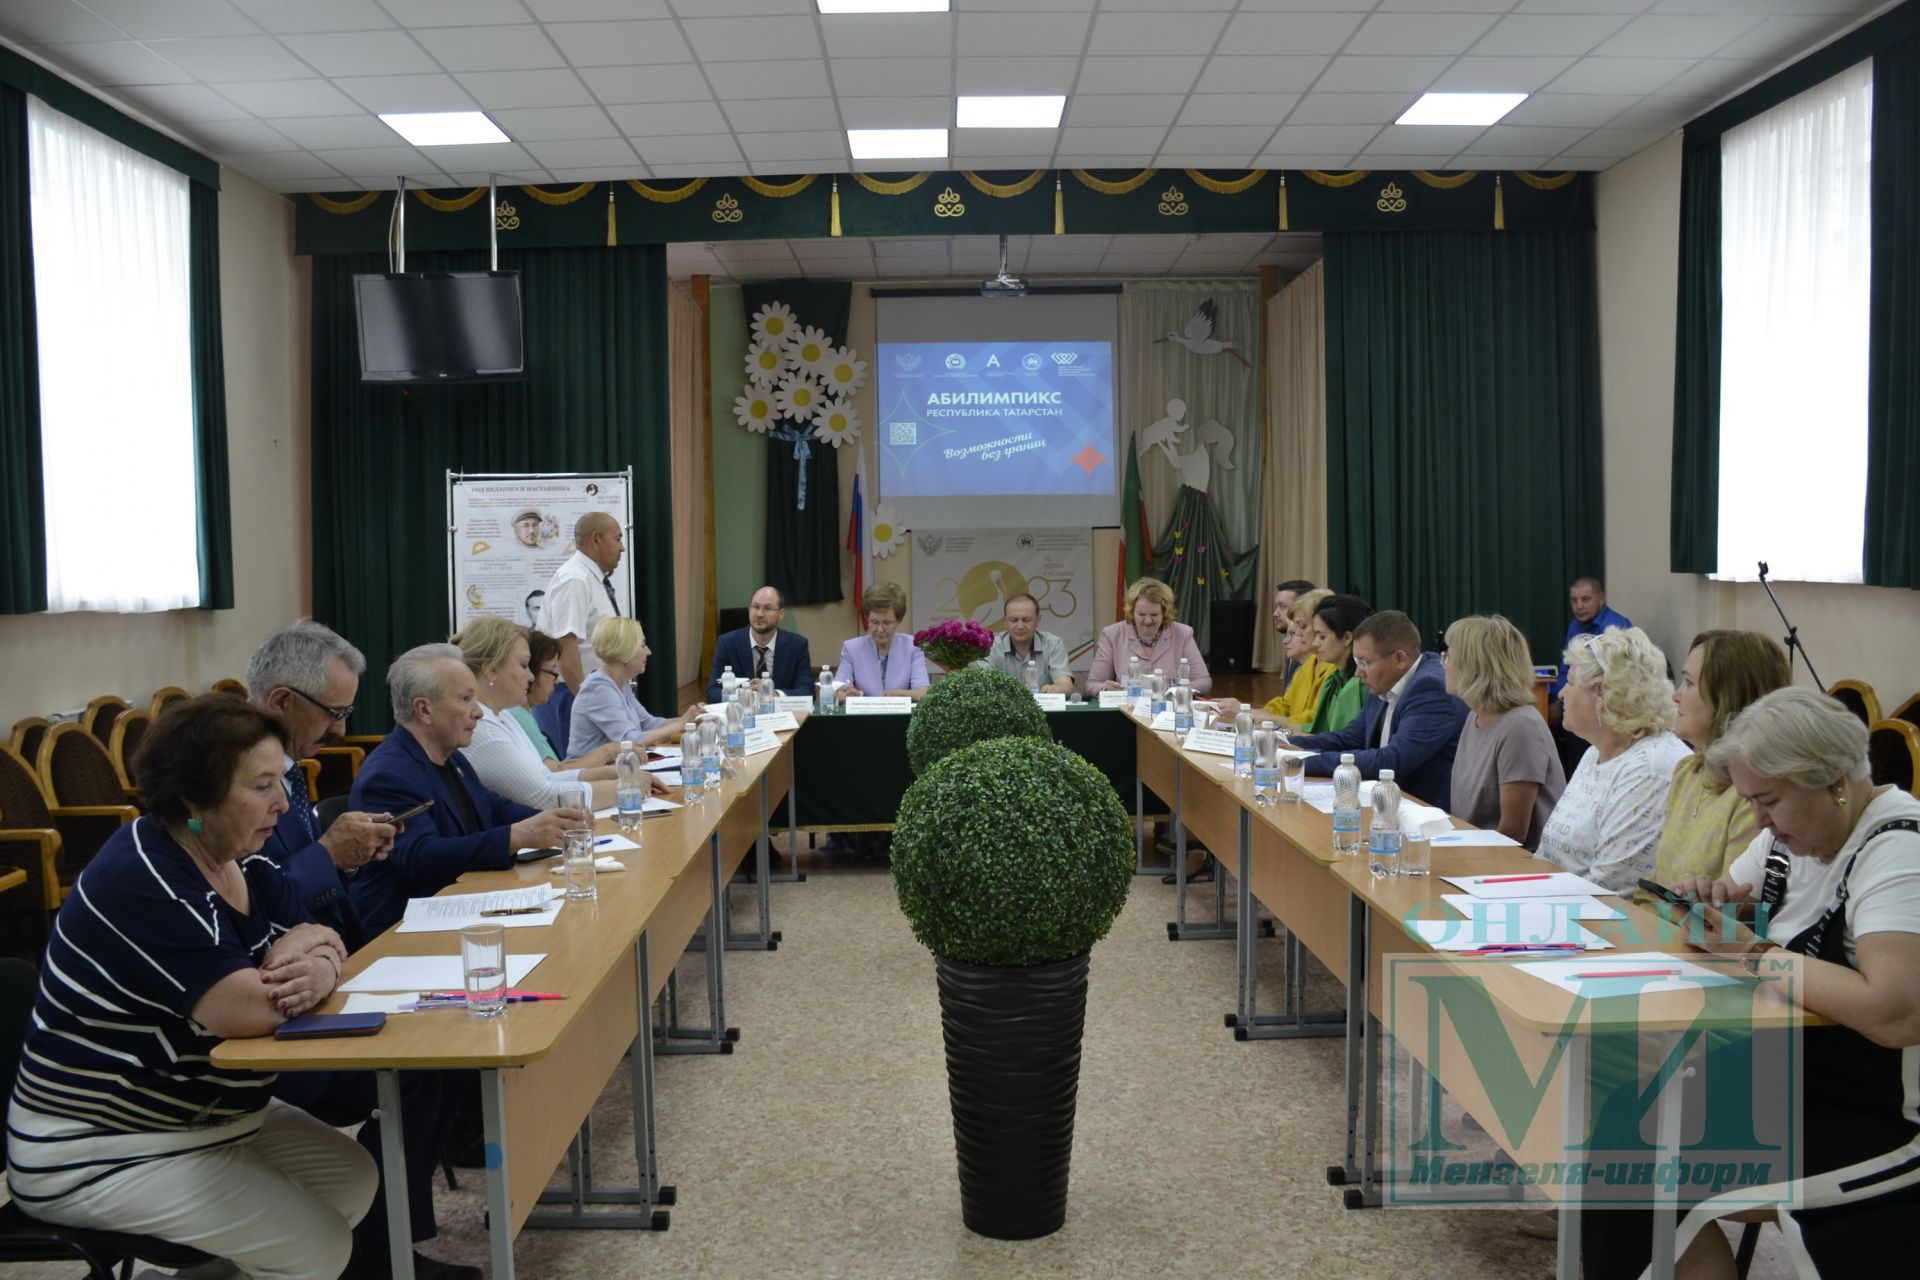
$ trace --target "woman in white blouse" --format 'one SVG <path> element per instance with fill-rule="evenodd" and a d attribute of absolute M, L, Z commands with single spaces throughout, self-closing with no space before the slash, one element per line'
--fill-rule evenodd
<path fill-rule="evenodd" d="M 1577 635 L 1565 653 L 1569 680 L 1562 695 L 1564 728 L 1591 744 L 1543 828 L 1537 854 L 1614 892 L 1633 892 L 1637 880 L 1651 876 L 1675 764 L 1689 753 L 1685 744 L 1671 732 L 1675 716 L 1672 687 L 1662 653 L 1639 628 L 1614 629 L 1596 635 Z"/>
<path fill-rule="evenodd" d="M 592 807 L 598 810 L 614 803 L 614 770 L 609 764 L 586 768 L 551 768 L 509 709 L 525 705 L 533 674 L 529 661 L 530 650 L 524 628 L 504 618 L 488 617 L 474 620 L 453 640 L 476 679 L 483 717 L 474 729 L 472 743 L 462 750 L 486 788 L 517 802 L 544 809 L 560 803 L 556 790 L 561 783 L 586 782 L 592 791 Z"/>

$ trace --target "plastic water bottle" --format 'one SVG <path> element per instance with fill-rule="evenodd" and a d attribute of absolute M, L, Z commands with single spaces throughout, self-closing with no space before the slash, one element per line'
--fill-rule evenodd
<path fill-rule="evenodd" d="M 1129 706 L 1137 708 L 1142 696 L 1142 667 L 1138 655 L 1129 656 L 1126 672 L 1126 689 Z"/>
<path fill-rule="evenodd" d="M 1344 753 L 1333 775 L 1334 798 L 1333 821 L 1333 844 L 1337 854 L 1358 855 L 1361 845 L 1360 774 L 1352 753 Z"/>
<path fill-rule="evenodd" d="M 1402 837 L 1399 824 L 1400 790 L 1394 781 L 1394 770 L 1382 769 L 1372 791 L 1373 820 L 1369 838 L 1369 870 L 1376 876 L 1389 876 L 1397 873 Z"/>
<path fill-rule="evenodd" d="M 1190 683 L 1191 669 L 1190 660 L 1183 655 L 1178 662 L 1176 670 L 1176 680 L 1178 684 L 1186 685 Z"/>
<path fill-rule="evenodd" d="M 729 765 L 744 759 L 744 744 L 749 714 L 744 705 L 744 699 L 738 697 L 727 705 L 724 740 L 725 758 Z"/>
<path fill-rule="evenodd" d="M 1155 667 L 1148 679 L 1148 691 L 1150 699 L 1150 715 L 1155 718 L 1167 709 L 1167 682 L 1162 670 Z"/>
<path fill-rule="evenodd" d="M 830 667 L 823 663 L 816 685 L 816 701 L 817 713 L 823 715 L 831 714 L 835 708 L 836 702 L 833 677 Z"/>
<path fill-rule="evenodd" d="M 1029 657 L 1025 662 L 1023 670 L 1023 678 L 1025 686 L 1029 692 L 1038 694 L 1040 684 L 1037 663 L 1033 657 Z"/>
<path fill-rule="evenodd" d="M 740 713 L 742 731 L 749 730 L 754 727 L 757 716 L 758 697 L 750 682 L 743 682 L 735 691 L 732 704 Z M 729 720 L 729 734 L 731 735 L 733 721 Z"/>
<path fill-rule="evenodd" d="M 617 821 L 621 832 L 638 843 L 643 817 L 643 807 L 647 790 L 641 758 L 632 741 L 622 741 L 619 752 L 615 759 Z"/>
<path fill-rule="evenodd" d="M 683 732 L 682 741 L 681 782 L 684 801 L 691 803 L 700 800 L 705 794 L 707 783 L 706 738 L 709 727 L 714 718 L 710 715 L 701 715 Z"/>
<path fill-rule="evenodd" d="M 1175 686 L 1169 695 L 1173 713 L 1175 731 L 1184 734 L 1190 732 L 1194 723 L 1191 687 L 1184 682 Z"/>
<path fill-rule="evenodd" d="M 730 665 L 724 667 L 720 679 L 720 686 L 723 700 L 731 700 L 739 680 Z"/>
<path fill-rule="evenodd" d="M 1256 806 L 1265 807 L 1277 804 L 1280 784 L 1280 772 L 1279 768 L 1281 735 L 1272 720 L 1262 722 L 1258 729 L 1248 729 L 1246 734 L 1250 741 L 1249 751 L 1251 758 L 1250 772 L 1254 782 Z M 1243 712 L 1237 720 L 1251 721 L 1250 713 Z M 1241 731 L 1236 729 L 1237 740 Z"/>
<path fill-rule="evenodd" d="M 1237 778 L 1252 778 L 1254 758 L 1254 722 L 1250 709 L 1242 708 L 1234 719 L 1234 773 Z"/>
<path fill-rule="evenodd" d="M 779 695 L 770 674 L 761 677 L 756 681 L 760 702 L 760 711 L 765 714 L 773 714 L 777 709 L 777 700 Z"/>

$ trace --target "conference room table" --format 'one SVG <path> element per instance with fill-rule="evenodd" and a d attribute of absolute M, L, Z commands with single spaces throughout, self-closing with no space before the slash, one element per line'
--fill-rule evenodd
<path fill-rule="evenodd" d="M 729 1052 L 738 1033 L 726 1025 L 724 1003 L 726 884 L 751 850 L 756 856 L 763 904 L 767 880 L 767 815 L 792 784 L 795 730 L 774 749 L 733 762 L 735 775 L 697 801 L 643 823 L 640 849 L 613 854 L 626 869 L 599 873 L 595 900 L 567 900 L 550 926 L 506 929 L 507 955 L 543 954 L 525 983 L 564 995 L 562 1000 L 511 1003 L 499 1018 L 474 1018 L 461 1009 L 397 1014 L 373 1037 L 283 1041 L 268 1037 L 224 1041 L 211 1055 L 216 1068 L 247 1071 L 366 1070 L 376 1073 L 388 1223 L 409 1222 L 398 1077 L 401 1070 L 477 1070 L 480 1078 L 492 1275 L 498 1280 L 514 1276 L 512 1241 L 522 1226 L 666 1229 L 675 1191 L 660 1181 L 655 1143 L 653 1003 L 697 932 L 704 934 L 711 1025 L 690 1032 L 668 1025 L 663 1052 L 687 1036 L 700 1051 Z M 623 1056 L 630 1060 L 638 1186 L 613 1189 L 593 1185 L 588 1121 L 593 1106 Z M 391 929 L 347 959 L 343 982 L 385 957 L 458 955 L 457 932 L 402 933 Z M 468 873 L 442 894 L 486 892 L 561 883 L 548 859 L 502 871 Z M 413 1276 L 411 1241 L 398 1225 L 390 1233 L 392 1273 L 399 1280 Z M 570 1188 L 549 1193 L 547 1184 L 564 1159 L 570 1163 Z M 339 1012 L 347 997 L 338 991 L 314 1012 Z M 601 834 L 618 831 L 611 819 L 600 820 Z"/>

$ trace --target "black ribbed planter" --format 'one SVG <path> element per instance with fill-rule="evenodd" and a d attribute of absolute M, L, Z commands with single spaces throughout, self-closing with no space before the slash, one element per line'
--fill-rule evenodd
<path fill-rule="evenodd" d="M 1061 1228 L 1065 1215 L 1088 980 L 1088 954 L 1042 966 L 1003 968 L 963 965 L 936 957 L 964 1221 L 968 1230 L 993 1238 L 1014 1240 L 1040 1238 Z"/>

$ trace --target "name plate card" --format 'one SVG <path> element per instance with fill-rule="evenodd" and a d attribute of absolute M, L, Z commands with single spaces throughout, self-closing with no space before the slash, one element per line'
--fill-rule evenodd
<path fill-rule="evenodd" d="M 848 714 L 911 714 L 913 701 L 909 696 L 870 696 L 866 697 L 849 697 L 843 706 Z"/>
<path fill-rule="evenodd" d="M 1102 690 L 1098 696 L 1100 709 L 1127 709 L 1131 703 L 1125 688 L 1117 690 Z"/>
<path fill-rule="evenodd" d="M 778 695 L 775 700 L 776 711 L 791 715 L 811 713 L 815 708 L 814 698 L 803 696 Z"/>
<path fill-rule="evenodd" d="M 1183 744 L 1187 750 L 1224 756 L 1231 758 L 1235 750 L 1235 735 L 1231 732 L 1196 728 L 1189 733 Z"/>
<path fill-rule="evenodd" d="M 1063 711 L 1067 705 L 1067 695 L 1059 692 L 1048 693 L 1044 692 L 1037 692 L 1033 695 L 1040 708 L 1044 711 Z"/>
<path fill-rule="evenodd" d="M 757 717 L 756 730 L 763 729 L 773 732 L 784 732 L 798 730 L 799 722 L 790 711 L 782 710 L 775 712 L 763 712 Z"/>
<path fill-rule="evenodd" d="M 780 742 L 772 730 L 757 726 L 753 729 L 746 732 L 742 754 L 749 756 L 779 749 Z"/>
<path fill-rule="evenodd" d="M 1149 727 L 1153 730 L 1167 732 L 1173 731 L 1175 727 L 1175 719 L 1173 711 L 1169 708 L 1151 719 Z"/>

